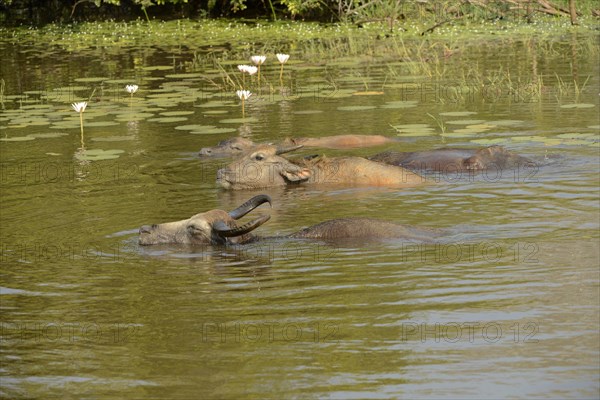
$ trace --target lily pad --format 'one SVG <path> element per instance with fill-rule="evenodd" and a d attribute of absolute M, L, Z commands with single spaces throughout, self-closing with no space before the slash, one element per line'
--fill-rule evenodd
<path fill-rule="evenodd" d="M 182 73 L 180 74 L 170 74 L 164 76 L 167 78 L 172 79 L 176 79 L 195 78 L 202 77 L 203 75 L 204 74 L 196 73 Z"/>
<path fill-rule="evenodd" d="M 573 145 L 588 145 L 592 143 L 591 141 L 575 139 L 570 140 L 570 139 L 563 140 L 553 139 L 559 142 L 558 143 L 558 144 Z"/>
<path fill-rule="evenodd" d="M 586 140 L 591 139 L 600 139 L 600 138 L 597 134 L 591 133 L 564 133 L 566 134 L 561 134 L 557 135 L 558 138 L 567 139 L 582 139 Z"/>
<path fill-rule="evenodd" d="M 586 103 L 572 103 L 574 104 L 568 104 L 562 105 L 559 107 L 565 109 L 584 108 L 592 108 L 596 106 L 594 104 Z"/>
<path fill-rule="evenodd" d="M 369 96 L 378 95 L 382 95 L 385 93 L 382 91 L 362 91 L 360 92 L 354 92 L 353 95 L 356 96 Z"/>
<path fill-rule="evenodd" d="M 108 78 L 106 77 L 87 77 L 85 78 L 77 78 L 73 80 L 76 82 L 89 83 L 100 82 L 108 80 Z"/>
<path fill-rule="evenodd" d="M 157 118 L 153 118 L 147 120 L 150 122 L 169 123 L 186 121 L 189 118 L 185 117 L 161 117 Z"/>
<path fill-rule="evenodd" d="M 493 121 L 489 121 L 485 122 L 489 125 L 500 126 L 515 126 L 520 125 L 524 123 L 524 121 L 520 120 L 497 120 Z"/>
<path fill-rule="evenodd" d="M 216 134 L 227 133 L 236 132 L 237 130 L 233 128 L 221 128 L 217 127 L 209 128 L 207 126 L 207 128 L 199 130 L 190 131 L 189 133 L 192 134 Z"/>
<path fill-rule="evenodd" d="M 436 134 L 436 133 L 433 129 L 431 130 L 418 130 L 411 132 L 402 132 L 397 134 L 397 136 L 404 137 L 413 137 L 430 136 Z"/>
<path fill-rule="evenodd" d="M 200 130 L 212 128 L 215 128 L 215 126 L 211 125 L 203 125 L 195 124 L 192 124 L 188 125 L 184 125 L 176 126 L 175 129 L 178 130 Z"/>
<path fill-rule="evenodd" d="M 321 113 L 324 111 L 320 110 L 300 110 L 298 111 L 294 111 L 293 114 L 303 115 L 316 114 Z"/>
<path fill-rule="evenodd" d="M 161 112 L 160 115 L 165 116 L 180 116 L 194 114 L 194 112 L 192 111 L 168 111 L 164 112 Z"/>
<path fill-rule="evenodd" d="M 237 118 L 225 119 L 218 121 L 221 123 L 243 123 L 252 122 L 256 122 L 259 120 L 255 117 L 248 117 L 244 118 Z"/>
<path fill-rule="evenodd" d="M 393 102 L 388 102 L 385 104 L 381 106 L 381 108 L 392 109 L 397 109 L 412 108 L 417 106 L 418 102 L 416 101 L 391 101 Z"/>
<path fill-rule="evenodd" d="M 447 124 L 460 125 L 468 125 L 479 124 L 485 122 L 485 120 L 478 120 L 472 119 L 474 120 L 460 120 L 446 121 Z"/>
<path fill-rule="evenodd" d="M 203 114 L 208 115 L 220 115 L 229 113 L 229 111 L 227 110 L 207 110 L 209 111 L 204 111 Z"/>
<path fill-rule="evenodd" d="M 468 111 L 456 111 L 452 112 L 443 112 L 438 114 L 441 116 L 456 117 L 460 117 L 472 115 L 477 114 L 476 112 Z"/>
<path fill-rule="evenodd" d="M 337 107 L 338 110 L 343 111 L 355 111 L 368 110 L 376 108 L 376 106 L 340 106 L 342 107 Z"/>
<path fill-rule="evenodd" d="M 426 128 L 424 129 L 429 129 L 431 128 L 429 124 L 401 124 L 399 125 L 394 125 L 392 126 L 396 129 L 403 129 L 401 130 L 408 129 L 421 129 Z"/>
<path fill-rule="evenodd" d="M 125 151 L 117 149 L 111 150 L 93 149 L 91 150 L 85 150 L 81 153 L 76 154 L 76 158 L 80 160 L 106 160 L 119 158 L 119 155 Z"/>
<path fill-rule="evenodd" d="M 10 137 L 4 138 L 0 138 L 0 141 L 15 142 L 28 141 L 35 140 L 35 137 L 30 136 L 28 135 L 29 136 Z"/>
<path fill-rule="evenodd" d="M 64 136 L 68 135 L 67 133 L 59 132 L 48 132 L 50 133 L 45 133 L 33 134 L 27 135 L 34 138 L 52 138 Z"/>
<path fill-rule="evenodd" d="M 160 65 L 158 66 L 151 66 L 143 67 L 142 70 L 147 71 L 158 71 L 171 70 L 175 68 L 173 66 L 165 65 Z"/>

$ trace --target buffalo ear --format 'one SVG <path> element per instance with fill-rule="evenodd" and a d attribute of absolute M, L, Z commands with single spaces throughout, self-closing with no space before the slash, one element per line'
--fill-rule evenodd
<path fill-rule="evenodd" d="M 291 165 L 284 167 L 286 168 L 279 173 L 288 181 L 294 183 L 299 183 L 307 181 L 312 175 L 312 173 L 309 169 L 300 167 L 296 165 Z"/>

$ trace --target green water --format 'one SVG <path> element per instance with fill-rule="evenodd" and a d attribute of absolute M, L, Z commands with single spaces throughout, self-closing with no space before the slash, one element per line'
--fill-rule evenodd
<path fill-rule="evenodd" d="M 424 65 L 392 57 L 361 57 L 359 62 L 305 58 L 295 52 L 284 69 L 284 94 L 280 93 L 279 68 L 272 50 L 262 71 L 265 87 L 259 96 L 255 79 L 247 81 L 254 94 L 245 105 L 246 122 L 234 91 L 225 87 L 215 60 L 201 52 L 200 63 L 192 64 L 194 50 L 170 45 L 94 48 L 76 53 L 34 43 L 0 41 L 1 77 L 5 82 L 0 119 L 1 199 L 1 346 L 0 393 L 7 398 L 473 398 L 491 397 L 592 398 L 599 396 L 598 194 L 599 80 L 597 37 L 551 37 L 539 40 L 513 39 L 461 43 L 456 53 Z M 341 151 L 312 149 L 300 153 L 371 155 L 389 148 L 408 151 L 499 143 L 538 162 L 539 169 L 494 175 L 432 177 L 432 184 L 402 190 L 311 186 L 226 193 L 215 185 L 216 170 L 230 161 L 198 159 L 196 151 L 239 133 L 261 143 L 289 137 L 349 134 L 393 135 L 401 140 L 392 146 Z M 262 207 L 256 213 L 271 213 L 271 220 L 256 231 L 263 236 L 283 235 L 332 217 L 365 216 L 449 230 L 448 244 L 419 247 L 398 241 L 335 244 L 280 239 L 237 248 L 138 247 L 137 230 L 140 225 L 182 219 L 214 207 L 229 210 L 259 192 L 273 197 L 273 208 Z M 79 117 L 70 107 L 71 102 L 87 100 L 93 92 L 80 134 Z M 239 80 L 235 65 L 245 61 L 239 54 L 227 65 L 227 50 L 218 49 L 226 71 Z M 115 158 L 95 161 L 91 151 L 105 150 Z M 131 100 L 123 87 L 131 82 L 141 86 Z M 206 134 L 200 129 L 180 129 L 186 125 L 212 126 Z"/>

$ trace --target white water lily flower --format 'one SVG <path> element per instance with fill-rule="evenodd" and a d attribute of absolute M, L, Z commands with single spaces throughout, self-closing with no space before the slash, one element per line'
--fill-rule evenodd
<path fill-rule="evenodd" d="M 249 90 L 240 90 L 236 91 L 236 93 L 239 98 L 243 100 L 247 100 L 252 94 Z"/>
<path fill-rule="evenodd" d="M 250 75 L 251 75 L 255 74 L 258 70 L 258 68 L 254 66 L 246 65 L 238 65 L 238 69 L 243 73 L 247 73 Z"/>
<path fill-rule="evenodd" d="M 87 102 L 79 102 L 77 103 L 72 103 L 72 107 L 75 111 L 79 113 L 83 113 L 85 110 L 87 106 Z"/>
<path fill-rule="evenodd" d="M 260 65 L 264 63 L 266 59 L 266 56 L 252 56 L 251 59 L 252 62 L 257 65 Z"/>
<path fill-rule="evenodd" d="M 287 62 L 290 56 L 291 55 L 279 53 L 275 55 L 277 56 L 278 61 L 282 64 L 283 64 Z"/>
<path fill-rule="evenodd" d="M 126 87 L 125 88 L 128 93 L 132 94 L 138 91 L 139 86 L 134 84 L 132 85 L 126 85 Z"/>

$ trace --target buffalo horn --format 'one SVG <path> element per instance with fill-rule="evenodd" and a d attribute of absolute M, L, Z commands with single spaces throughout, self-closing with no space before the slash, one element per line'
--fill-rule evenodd
<path fill-rule="evenodd" d="M 231 228 L 222 221 L 218 221 L 213 224 L 213 228 L 220 236 L 225 237 L 231 237 L 240 236 L 250 232 L 258 227 L 270 219 L 270 215 L 264 215 L 239 227 Z"/>
<path fill-rule="evenodd" d="M 303 145 L 295 145 L 291 146 L 278 146 L 276 151 L 276 155 L 278 155 L 294 151 L 303 147 Z"/>
<path fill-rule="evenodd" d="M 271 206 L 271 198 L 267 195 L 261 194 L 263 195 L 258 195 L 253 197 L 235 209 L 229 212 L 229 215 L 234 219 L 238 219 L 244 216 L 257 207 L 266 202 L 268 202 Z"/>

